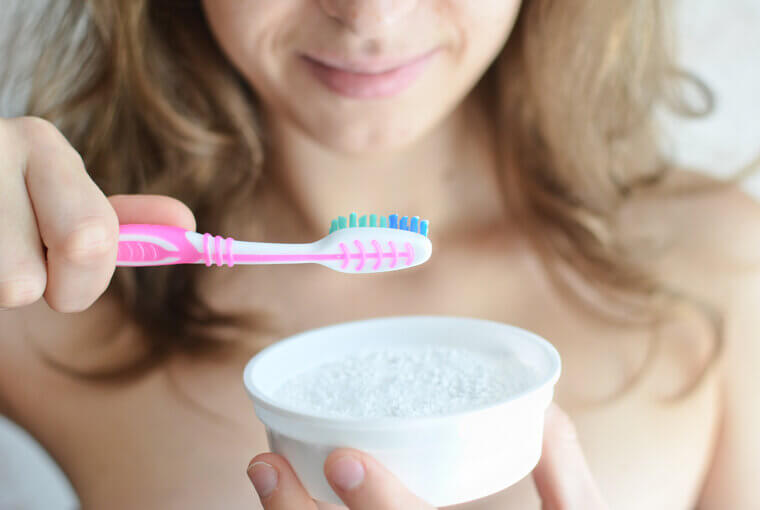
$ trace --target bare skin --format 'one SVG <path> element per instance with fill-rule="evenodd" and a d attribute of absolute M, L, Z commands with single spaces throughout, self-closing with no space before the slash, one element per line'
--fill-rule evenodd
<path fill-rule="evenodd" d="M 760 209 L 737 189 L 691 198 L 651 200 L 630 205 L 627 217 L 630 228 L 652 230 L 675 243 L 667 256 L 649 263 L 676 285 L 724 309 L 727 315 L 726 356 L 688 396 L 671 403 L 661 400 L 693 380 L 710 354 L 708 332 L 695 316 L 685 316 L 665 330 L 655 360 L 639 383 L 610 403 L 597 402 L 621 389 L 644 361 L 651 338 L 647 330 L 612 325 L 579 308 L 550 285 L 536 257 L 506 218 L 496 185 L 493 143 L 477 110 L 455 106 L 506 40 L 519 2 L 430 1 L 413 10 L 411 1 L 293 0 L 276 4 L 222 0 L 203 3 L 227 54 L 264 99 L 271 146 L 270 166 L 256 197 L 256 215 L 236 220 L 250 228 L 250 239 L 303 242 L 323 233 L 329 218 L 355 210 L 383 213 L 399 210 L 431 218 L 435 255 L 422 268 L 373 278 L 347 277 L 319 267 L 265 267 L 206 271 L 205 296 L 223 310 L 261 310 L 275 318 L 276 330 L 266 339 L 254 334 L 240 340 L 238 351 L 224 358 L 175 358 L 141 378 L 120 384 L 102 384 L 71 376 L 45 362 L 45 358 L 81 370 L 115 365 L 141 353 L 137 329 L 122 317 L 107 294 L 98 300 L 113 272 L 117 223 L 164 223 L 194 228 L 193 216 L 179 204 L 157 197 L 104 197 L 88 178 L 79 158 L 55 129 L 38 120 L 0 120 L 0 190 L 0 238 L 19 249 L 0 251 L 0 307 L 11 308 L 0 315 L 0 410 L 35 435 L 68 474 L 85 508 L 256 508 L 245 468 L 252 456 L 267 449 L 264 433 L 239 380 L 244 363 L 262 344 L 311 327 L 370 316 L 422 313 L 467 315 L 499 320 L 535 331 L 555 343 L 564 361 L 555 399 L 571 415 L 598 487 L 612 509 L 754 508 L 760 500 L 752 475 L 760 470 L 760 407 L 751 391 L 760 354 L 753 336 L 759 327 L 760 281 L 755 267 L 760 243 Z M 353 59 L 380 50 L 391 56 L 414 55 L 433 44 L 443 49 L 429 74 L 397 99 L 368 106 L 334 97 L 307 77 L 292 54 L 318 44 L 337 50 L 340 41 Z M 529 478 L 503 493 L 463 507 L 474 509 L 538 508 L 542 505 Z M 301 19 L 322 20 L 322 31 L 299 31 Z M 378 507 L 370 499 L 351 510 Z M 270 56 L 254 53 L 272 47 L 279 51 Z M 286 46 L 256 44 L 273 38 Z"/>
<path fill-rule="evenodd" d="M 557 389 L 557 401 L 573 418 L 591 469 L 611 508 L 694 508 L 716 445 L 721 402 L 717 373 L 708 376 L 688 398 L 664 406 L 656 398 L 678 385 L 699 366 L 700 327 L 671 331 L 672 349 L 666 349 L 642 382 L 612 404 L 587 405 L 588 401 L 616 391 L 623 382 L 619 372 L 635 369 L 643 358 L 647 337 L 644 331 L 625 331 L 604 324 L 560 299 L 547 283 L 535 259 L 519 240 L 502 233 L 483 233 L 437 244 L 437 254 L 424 270 L 374 279 L 341 278 L 322 268 L 247 268 L 219 274 L 209 295 L 288 313 L 278 334 L 284 335 L 319 325 L 370 316 L 400 313 L 452 313 L 497 319 L 536 331 L 554 342 L 564 359 L 564 372 Z M 87 508 L 206 508 L 215 506 L 252 508 L 251 491 L 242 469 L 254 453 L 266 450 L 265 437 L 240 384 L 240 371 L 249 354 L 244 351 L 230 359 L 194 361 L 177 359 L 139 381 L 121 386 L 98 385 L 72 378 L 46 365 L 32 346 L 45 346 L 62 358 L 76 358 L 75 344 L 99 337 L 108 313 L 108 299 L 103 299 L 88 311 L 77 315 L 60 315 L 42 303 L 4 317 L 3 360 L 11 359 L 0 381 L 9 414 L 37 437 L 62 465 Z M 703 260 L 688 260 L 679 249 L 662 269 L 683 268 L 674 278 L 689 279 L 691 288 L 719 297 L 728 290 L 726 277 L 692 279 Z M 530 478 L 503 493 L 462 508 L 536 508 L 540 506 Z M 681 218 L 678 228 L 690 227 L 697 234 L 696 214 L 706 202 L 685 203 L 670 217 Z M 746 204 L 736 214 L 757 214 L 747 200 L 733 192 L 708 200 L 710 207 L 727 206 L 738 198 Z M 356 305 L 355 295 L 372 297 Z M 692 244 L 704 236 L 685 237 Z"/>

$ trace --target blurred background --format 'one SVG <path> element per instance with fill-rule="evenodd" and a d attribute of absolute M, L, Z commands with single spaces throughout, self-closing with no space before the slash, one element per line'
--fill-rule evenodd
<path fill-rule="evenodd" d="M 675 0 L 677 54 L 683 66 L 701 78 L 715 94 L 716 103 L 714 111 L 708 117 L 696 119 L 676 118 L 664 111 L 659 113 L 666 130 L 662 148 L 673 160 L 686 167 L 695 168 L 720 177 L 730 176 L 751 164 L 760 156 L 760 99 L 760 0 Z M 20 429 L 0 415 L 0 501 L 0 510 L 72 509 L 78 507 L 76 497 L 65 477 L 41 447 Z M 0 0 L 0 76 L 7 64 L 7 40 L 11 28 L 28 19 L 44 4 L 44 0 Z M 23 112 L 24 87 L 9 83 L 0 83 L 0 116 L 14 116 Z M 760 199 L 760 175 L 745 180 L 746 190 Z"/>

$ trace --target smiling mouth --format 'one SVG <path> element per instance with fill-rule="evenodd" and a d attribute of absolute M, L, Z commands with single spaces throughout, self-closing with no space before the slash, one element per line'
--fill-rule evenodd
<path fill-rule="evenodd" d="M 316 79 L 333 92 L 342 96 L 358 99 L 372 99 L 388 97 L 396 95 L 407 89 L 419 78 L 438 50 L 437 49 L 398 63 L 392 63 L 375 60 L 356 62 L 340 61 L 307 55 L 301 55 L 302 59 Z"/>

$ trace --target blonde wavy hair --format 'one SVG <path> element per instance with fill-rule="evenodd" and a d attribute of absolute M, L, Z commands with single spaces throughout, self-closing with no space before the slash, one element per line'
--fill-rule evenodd
<path fill-rule="evenodd" d="M 672 64 L 662 3 L 655 0 L 525 0 L 514 31 L 503 50 L 474 91 L 488 103 L 503 165 L 501 176 L 506 201 L 558 288 L 576 298 L 575 302 L 594 307 L 573 285 L 571 275 L 580 276 L 609 302 L 620 303 L 623 313 L 598 312 L 615 321 L 657 324 L 671 300 L 688 300 L 709 318 L 715 329 L 714 361 L 720 352 L 722 325 L 719 313 L 669 287 L 641 263 L 643 246 L 632 246 L 616 224 L 616 211 L 637 192 L 659 188 L 671 166 L 658 153 L 657 131 L 652 114 L 655 106 L 666 101 L 688 114 L 696 114 L 677 101 L 675 81 L 685 78 Z M 244 206 L 267 163 L 255 93 L 225 59 L 210 32 L 199 0 L 74 0 L 50 3 L 48 17 L 34 33 L 52 33 L 36 66 L 27 113 L 52 120 L 82 155 L 89 172 L 105 193 L 160 193 L 180 198 L 195 212 L 199 231 L 216 231 L 226 212 Z M 143 329 L 151 350 L 144 363 L 153 363 L 173 352 L 203 352 L 220 344 L 211 332 L 218 326 L 255 327 L 245 317 L 227 316 L 209 306 L 198 293 L 199 270 L 189 266 L 173 266 L 149 271 L 118 269 L 110 290 Z"/>

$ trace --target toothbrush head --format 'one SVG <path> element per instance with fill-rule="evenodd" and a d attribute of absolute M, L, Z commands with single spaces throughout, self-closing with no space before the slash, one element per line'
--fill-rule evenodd
<path fill-rule="evenodd" d="M 432 244 L 428 238 L 429 230 L 429 222 L 418 217 L 403 217 L 393 214 L 386 217 L 373 214 L 358 217 L 355 212 L 346 217 L 340 216 L 332 221 L 329 234 L 320 242 L 323 253 L 332 253 L 337 247 L 337 254 L 334 259 L 326 258 L 320 263 L 337 271 L 349 273 L 370 273 L 391 271 L 413 267 L 426 262 L 432 253 Z"/>

